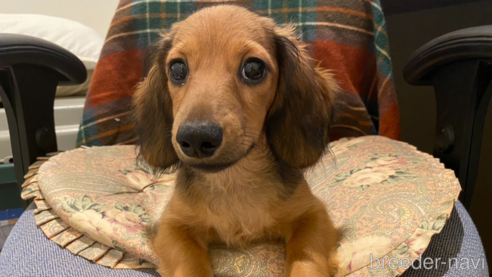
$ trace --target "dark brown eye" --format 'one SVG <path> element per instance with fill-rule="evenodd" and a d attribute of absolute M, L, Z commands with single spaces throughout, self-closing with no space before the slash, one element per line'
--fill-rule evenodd
<path fill-rule="evenodd" d="M 169 71 L 170 78 L 174 83 L 183 84 L 184 84 L 188 75 L 188 70 L 186 65 L 183 60 L 176 60 L 171 63 Z"/>
<path fill-rule="evenodd" d="M 243 79 L 248 81 L 257 82 L 262 80 L 265 74 L 265 63 L 261 60 L 257 58 L 249 58 L 244 64 L 242 70 L 242 77 Z"/>

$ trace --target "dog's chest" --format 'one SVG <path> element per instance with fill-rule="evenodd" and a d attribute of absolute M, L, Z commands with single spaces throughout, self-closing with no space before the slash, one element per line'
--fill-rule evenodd
<path fill-rule="evenodd" d="M 272 215 L 272 204 L 276 202 L 273 196 L 275 193 L 266 189 L 262 191 L 256 187 L 240 186 L 235 188 L 230 188 L 225 190 L 219 189 L 213 190 L 207 197 L 206 205 L 203 210 L 202 214 L 208 229 L 220 240 L 230 245 L 243 245 L 251 241 L 263 238 L 268 234 L 271 235 L 274 231 L 276 223 Z"/>

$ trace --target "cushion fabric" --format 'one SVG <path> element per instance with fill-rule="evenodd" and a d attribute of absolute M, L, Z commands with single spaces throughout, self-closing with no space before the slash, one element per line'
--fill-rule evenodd
<path fill-rule="evenodd" d="M 339 269 L 339 276 L 348 274 L 352 276 L 373 275 L 383 272 L 388 276 L 395 276 L 405 271 L 404 266 L 395 268 L 370 266 L 371 259 L 413 259 L 424 253 L 433 235 L 440 233 L 450 215 L 460 191 L 460 186 L 452 171 L 446 169 L 432 156 L 418 151 L 412 146 L 380 136 L 366 136 L 352 139 L 342 139 L 332 143 L 329 150 L 316 166 L 306 171 L 305 175 L 313 193 L 326 203 L 335 225 L 347 230 L 338 250 L 342 262 Z M 150 241 L 146 234 L 146 228 L 157 221 L 173 191 L 175 174 L 167 174 L 157 177 L 150 174 L 148 169 L 136 165 L 136 149 L 133 145 L 83 148 L 61 153 L 51 158 L 39 168 L 39 163 L 28 173 L 23 194 L 23 198 L 34 198 L 37 208 L 34 212 L 35 220 L 47 237 L 75 254 L 105 266 L 117 268 L 149 268 L 158 262 L 150 247 Z M 285 257 L 284 244 L 267 242 L 254 245 L 246 249 L 231 249 L 217 245 L 210 249 L 212 262 L 217 275 L 226 276 L 234 273 L 240 276 L 274 276 L 282 274 Z"/>

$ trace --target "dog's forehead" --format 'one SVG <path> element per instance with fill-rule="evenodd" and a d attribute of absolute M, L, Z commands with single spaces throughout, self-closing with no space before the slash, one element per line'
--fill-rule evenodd
<path fill-rule="evenodd" d="M 204 50 L 203 47 L 226 47 L 230 48 L 236 46 L 243 47 L 245 42 L 250 41 L 255 41 L 262 45 L 268 44 L 268 37 L 269 31 L 272 27 L 273 21 L 249 11 L 245 8 L 228 5 L 222 5 L 201 10 L 195 13 L 179 24 L 174 37 L 175 44 L 180 44 L 180 47 Z"/>

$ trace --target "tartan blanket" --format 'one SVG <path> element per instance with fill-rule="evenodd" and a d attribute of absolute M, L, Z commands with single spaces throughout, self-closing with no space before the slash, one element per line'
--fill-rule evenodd
<path fill-rule="evenodd" d="M 331 139 L 377 134 L 394 139 L 400 139 L 400 126 L 398 105 L 393 83 L 392 72 L 385 21 L 379 0 L 237 0 L 233 1 L 215 0 L 121 0 L 112 20 L 99 61 L 96 67 L 87 97 L 77 140 L 77 146 L 83 145 L 92 146 L 122 144 L 133 144 L 137 141 L 133 130 L 130 109 L 135 85 L 143 79 L 149 66 L 147 60 L 147 46 L 159 38 L 159 30 L 170 27 L 174 22 L 185 19 L 188 15 L 201 8 L 218 4 L 231 3 L 246 7 L 262 15 L 272 17 L 278 24 L 293 23 L 296 27 L 302 40 L 308 42 L 311 55 L 324 67 L 333 71 L 343 91 L 343 104 L 337 114 L 337 119 L 331 124 Z"/>

